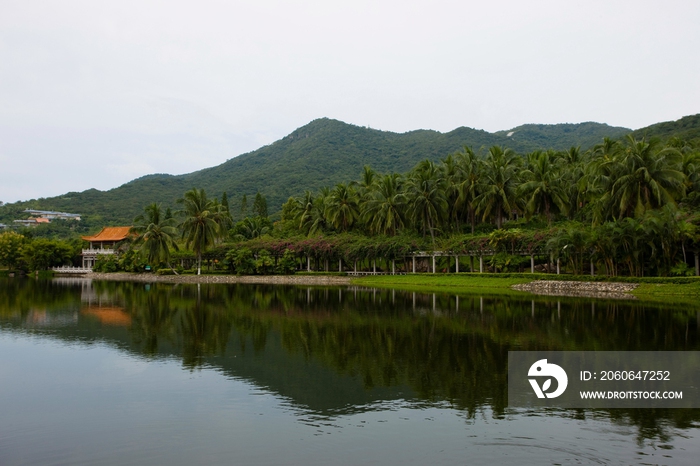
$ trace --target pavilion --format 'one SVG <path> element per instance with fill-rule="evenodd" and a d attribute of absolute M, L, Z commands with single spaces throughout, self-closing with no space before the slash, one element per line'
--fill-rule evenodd
<path fill-rule="evenodd" d="M 110 255 L 115 254 L 114 246 L 118 243 L 126 239 L 129 235 L 130 226 L 121 226 L 119 227 L 103 227 L 101 231 L 95 235 L 91 236 L 82 236 L 82 239 L 90 243 L 89 249 L 82 249 L 83 265 L 84 268 L 92 268 L 100 255 Z"/>

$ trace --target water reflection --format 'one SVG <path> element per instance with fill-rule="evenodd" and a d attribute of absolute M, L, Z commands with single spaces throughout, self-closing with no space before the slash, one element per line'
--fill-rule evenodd
<path fill-rule="evenodd" d="M 446 404 L 463 412 L 467 420 L 487 411 L 493 419 L 523 418 L 533 413 L 507 410 L 507 352 L 512 349 L 533 350 L 699 350 L 698 309 L 631 302 L 564 298 L 430 294 L 351 287 L 295 287 L 252 285 L 184 285 L 102 282 L 74 279 L 43 281 L 9 279 L 0 282 L 0 325 L 9 332 L 31 332 L 67 341 L 105 342 L 145 358 L 177 358 L 188 371 L 210 366 L 231 378 L 247 381 L 267 393 L 275 393 L 305 424 L 331 426 L 342 416 L 408 402 L 413 406 L 438 407 Z M 675 430 L 696 427 L 700 418 L 698 410 L 571 410 L 544 412 L 544 416 L 579 420 L 607 418 L 620 425 L 635 425 L 637 440 L 642 445 L 647 438 L 664 445 Z"/>

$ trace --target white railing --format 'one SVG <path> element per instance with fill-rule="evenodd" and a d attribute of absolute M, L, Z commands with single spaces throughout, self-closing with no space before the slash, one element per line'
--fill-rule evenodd
<path fill-rule="evenodd" d="M 57 273 L 82 274 L 86 274 L 92 272 L 92 268 L 65 266 L 60 267 L 53 267 L 51 270 Z"/>
<path fill-rule="evenodd" d="M 108 255 L 115 254 L 115 250 L 113 249 L 83 249 L 82 252 L 83 255 L 96 255 L 103 254 Z"/>

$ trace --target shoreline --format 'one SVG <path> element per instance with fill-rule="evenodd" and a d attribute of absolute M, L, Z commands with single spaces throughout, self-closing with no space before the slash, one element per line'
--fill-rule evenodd
<path fill-rule="evenodd" d="M 604 282 L 589 282 L 546 280 L 537 280 L 529 283 L 512 285 L 511 288 L 518 291 L 525 291 L 536 295 L 545 296 L 580 297 L 595 298 L 618 299 L 629 299 L 634 300 L 638 298 L 630 293 L 640 285 L 636 283 Z"/>
<path fill-rule="evenodd" d="M 238 283 L 253 284 L 296 285 L 349 285 L 351 278 L 339 276 L 282 275 L 258 276 L 214 275 L 163 275 L 119 272 L 113 273 L 102 273 L 92 272 L 83 276 L 87 279 L 113 281 L 125 281 L 171 283 L 208 283 L 234 284 Z"/>
<path fill-rule="evenodd" d="M 394 276 L 390 283 L 384 283 L 389 276 L 365 277 L 361 279 L 355 277 L 323 275 L 279 275 L 257 276 L 219 275 L 163 275 L 119 272 L 115 273 L 101 273 L 93 272 L 84 276 L 89 279 L 111 281 L 126 281 L 150 283 L 225 284 L 248 284 L 342 286 L 354 284 L 382 287 L 401 287 L 403 281 L 409 281 L 401 276 Z M 537 295 L 623 299 L 638 299 L 631 293 L 639 284 L 606 282 L 585 282 L 546 280 L 537 280 L 514 284 L 507 280 L 500 279 L 499 287 L 505 292 L 520 291 Z M 435 291 L 460 292 L 467 291 L 464 287 L 435 283 L 431 286 L 426 283 L 430 288 L 435 288 Z M 482 288 L 478 278 L 470 277 L 468 283 L 464 283 L 472 292 Z M 494 283 L 489 283 L 488 289 L 492 287 Z"/>

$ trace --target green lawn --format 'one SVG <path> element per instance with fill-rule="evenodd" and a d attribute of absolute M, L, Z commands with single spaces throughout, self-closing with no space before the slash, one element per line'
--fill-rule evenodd
<path fill-rule="evenodd" d="M 353 278 L 352 283 L 357 285 L 400 289 L 412 291 L 421 291 L 428 292 L 433 291 L 463 293 L 470 293 L 477 292 L 490 294 L 495 293 L 501 294 L 506 293 L 521 293 L 510 289 L 511 285 L 530 282 L 533 278 L 521 277 L 500 277 L 491 275 L 473 274 L 413 274 L 409 275 L 382 275 Z"/>
<path fill-rule="evenodd" d="M 473 274 L 469 273 L 453 274 L 429 274 L 391 275 L 382 275 L 361 277 L 352 279 L 353 284 L 365 286 L 393 288 L 414 291 L 430 292 L 434 291 L 460 293 L 472 293 L 476 292 L 489 294 L 520 293 L 511 289 L 513 284 L 528 283 L 536 279 L 567 280 L 585 281 L 593 278 L 584 276 L 531 274 Z M 636 282 L 640 283 L 639 287 L 631 293 L 640 299 L 652 301 L 666 301 L 670 299 L 675 303 L 681 303 L 696 304 L 700 303 L 700 278 L 696 277 L 680 278 L 666 278 L 646 277 L 642 278 L 626 277 L 611 278 L 612 281 Z M 595 277 L 595 281 L 605 281 L 605 277 Z"/>

